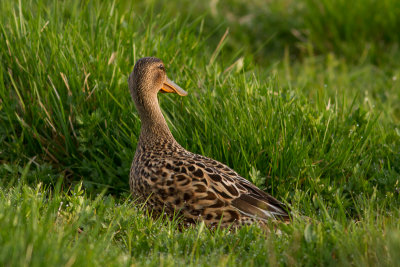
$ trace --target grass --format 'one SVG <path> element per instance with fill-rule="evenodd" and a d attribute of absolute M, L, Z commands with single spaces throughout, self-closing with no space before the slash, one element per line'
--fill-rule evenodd
<path fill-rule="evenodd" d="M 138 3 L 89 1 L 46 2 L 48 1 L 1 1 L 0 6 L 0 176 L 0 262 L 4 265 L 173 265 L 178 264 L 209 265 L 395 265 L 399 263 L 400 231 L 398 224 L 400 197 L 400 73 L 397 26 L 400 22 L 396 15 L 398 2 L 385 0 L 376 9 L 374 1 L 353 1 L 354 11 L 343 1 L 270 1 L 268 5 L 256 0 L 246 3 L 232 0 L 229 6 L 217 1 L 196 2 L 185 10 L 179 8 L 185 1 L 173 2 L 167 7 L 156 1 Z M 150 219 L 129 197 L 128 176 L 140 128 L 140 122 L 127 90 L 127 78 L 138 58 L 151 55 L 162 58 L 168 66 L 167 74 L 190 94 L 185 99 L 172 94 L 158 97 L 173 135 L 187 149 L 226 163 L 261 188 L 289 204 L 295 212 L 311 217 L 311 222 L 297 219 L 290 225 L 279 227 L 282 233 L 267 234 L 256 226 L 244 228 L 235 233 L 224 230 L 209 231 L 201 225 L 179 232 L 174 222 Z"/>
<path fill-rule="evenodd" d="M 21 183 L 0 194 L 0 220 L 2 227 L 0 231 L 0 240 L 2 244 L 0 255 L 1 262 L 8 266 L 25 265 L 35 266 L 48 265 L 84 266 L 105 265 L 128 266 L 132 264 L 157 266 L 178 264 L 207 265 L 274 265 L 283 264 L 296 265 L 335 264 L 384 265 L 393 266 L 398 263 L 399 257 L 398 253 L 399 245 L 398 212 L 390 218 L 376 212 L 373 208 L 368 208 L 361 214 L 369 219 L 362 222 L 349 221 L 342 223 L 332 220 L 310 224 L 298 220 L 291 226 L 281 227 L 282 233 L 278 235 L 273 233 L 267 235 L 258 227 L 246 227 L 234 233 L 224 230 L 209 231 L 202 225 L 182 232 L 178 231 L 175 223 L 161 219 L 153 221 L 138 207 L 133 205 L 129 198 L 117 198 L 102 194 L 92 197 L 85 194 L 80 185 L 68 190 L 60 191 L 60 182 L 54 190 L 39 184 L 35 188 Z"/>

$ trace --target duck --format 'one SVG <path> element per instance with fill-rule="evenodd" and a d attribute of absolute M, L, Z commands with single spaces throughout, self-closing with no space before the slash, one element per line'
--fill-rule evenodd
<path fill-rule="evenodd" d="M 174 93 L 180 96 L 187 96 L 187 92 L 167 77 L 165 65 L 162 60 L 155 57 L 145 57 L 137 60 L 128 79 L 130 93 L 135 104 L 141 123 L 141 128 L 136 150 L 130 170 L 129 184 L 132 195 L 156 216 L 166 215 L 170 218 L 180 217 L 183 223 L 188 226 L 203 222 L 208 227 L 239 227 L 256 223 L 264 225 L 272 221 L 290 223 L 290 210 L 286 205 L 260 189 L 226 165 L 218 161 L 189 151 L 184 148 L 176 141 L 171 132 L 162 113 L 158 100 L 158 93 Z"/>

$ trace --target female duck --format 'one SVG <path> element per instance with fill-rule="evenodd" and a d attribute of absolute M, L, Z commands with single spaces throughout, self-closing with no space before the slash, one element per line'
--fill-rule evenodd
<path fill-rule="evenodd" d="M 202 221 L 209 226 L 221 225 L 223 227 L 230 226 L 237 227 L 241 225 L 256 222 L 263 224 L 271 220 L 278 220 L 289 221 L 289 215 L 286 206 L 239 175 L 229 167 L 217 161 L 188 151 L 178 144 L 172 135 L 161 112 L 157 97 L 158 92 L 176 93 L 184 97 L 188 93 L 167 78 L 163 62 L 159 58 L 149 57 L 138 60 L 129 78 L 129 88 L 141 120 L 141 132 L 135 155 L 132 164 L 130 175 L 130 187 L 133 194 L 144 202 L 156 214 L 164 212 L 171 216 L 177 214 L 181 216 L 186 224 Z"/>

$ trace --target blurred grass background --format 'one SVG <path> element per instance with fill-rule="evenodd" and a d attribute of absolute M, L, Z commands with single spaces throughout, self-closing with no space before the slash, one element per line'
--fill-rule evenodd
<path fill-rule="evenodd" d="M 174 137 L 188 150 L 214 158 L 227 164 L 261 188 L 290 204 L 294 210 L 320 222 L 319 226 L 308 226 L 303 222 L 296 222 L 286 230 L 284 237 L 275 236 L 267 243 L 258 239 L 263 250 L 287 255 L 282 259 L 282 264 L 313 264 L 370 262 L 387 265 L 396 261 L 393 253 L 399 245 L 398 238 L 388 240 L 388 236 L 398 236 L 400 177 L 400 77 L 399 50 L 400 2 L 393 0 L 378 1 L 366 0 L 238 1 L 149 1 L 20 1 L 0 1 L 0 165 L 1 189 L 0 199 L 5 211 L 1 216 L 11 228 L 15 220 L 34 224 L 46 234 L 45 228 L 61 218 L 60 236 L 47 237 L 55 243 L 40 243 L 38 247 L 56 246 L 61 251 L 64 243 L 56 240 L 78 240 L 65 258 L 54 257 L 52 262 L 66 264 L 74 255 L 80 259 L 75 264 L 93 262 L 94 258 L 78 256 L 88 243 L 94 251 L 102 251 L 110 241 L 125 264 L 132 263 L 126 253 L 137 258 L 139 263 L 159 264 L 164 260 L 173 265 L 175 255 L 184 263 L 206 264 L 200 255 L 211 255 L 215 262 L 229 265 L 238 261 L 233 247 L 219 249 L 226 232 L 211 240 L 210 251 L 193 248 L 194 258 L 188 260 L 174 248 L 176 242 L 183 243 L 201 233 L 197 228 L 179 236 L 167 246 L 166 259 L 156 257 L 148 262 L 146 252 L 153 243 L 162 248 L 164 238 L 156 239 L 175 228 L 165 228 L 126 248 L 126 237 L 116 238 L 111 233 L 129 231 L 130 227 L 159 229 L 160 225 L 139 212 L 139 219 L 128 226 L 104 227 L 97 222 L 89 225 L 91 241 L 81 240 L 62 226 L 71 222 L 80 224 L 80 212 L 72 213 L 65 203 L 87 203 L 89 210 L 112 208 L 93 200 L 96 193 L 107 191 L 106 198 L 115 199 L 127 213 L 133 205 L 125 201 L 129 194 L 128 175 L 140 128 L 140 122 L 127 88 L 127 79 L 138 57 L 155 56 L 165 60 L 168 76 L 189 92 L 189 96 L 161 95 L 159 100 Z M 0 231 L 0 244 L 10 246 L 0 257 L 5 260 L 12 251 L 16 262 L 29 251 L 29 242 L 22 237 L 37 229 L 20 234 L 20 247 L 14 245 L 8 231 Z M 248 256 L 242 259 L 243 264 L 270 262 L 271 254 L 258 254 L 259 260 L 252 263 L 250 253 L 258 253 L 249 240 L 241 243 Z M 36 201 L 37 194 L 47 196 L 52 206 L 24 206 L 24 212 L 10 213 L 12 207 Z M 251 228 L 231 238 L 240 240 L 250 231 L 259 231 Z M 120 264 L 121 258 L 106 258 L 109 263 Z M 59 184 L 58 199 L 50 192 Z M 348 230 L 352 234 L 342 242 L 338 241 Z M 98 234 L 105 239 L 93 247 Z M 317 246 L 325 257 L 314 254 Z M 25 196 L 23 201 L 13 201 L 21 195 Z M 65 217 L 57 215 L 60 210 L 65 212 Z M 46 186 L 35 189 L 38 183 Z M 121 223 L 119 216 L 113 223 Z M 137 248 L 142 254 L 132 253 Z"/>

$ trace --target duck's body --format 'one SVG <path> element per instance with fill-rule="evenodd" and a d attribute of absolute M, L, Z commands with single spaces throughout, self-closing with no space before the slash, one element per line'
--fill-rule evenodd
<path fill-rule="evenodd" d="M 219 225 L 224 226 L 238 226 L 255 222 L 264 222 L 277 219 L 288 221 L 289 216 L 285 205 L 259 189 L 227 166 L 215 160 L 189 152 L 177 143 L 169 130 L 158 104 L 157 95 L 158 91 L 175 92 L 184 96 L 186 92 L 166 78 L 165 71 L 162 61 L 156 58 L 143 58 L 138 61 L 129 79 L 130 89 L 142 122 L 141 132 L 130 174 L 130 187 L 133 194 L 140 199 L 156 214 L 163 212 L 171 216 L 181 215 L 185 223 L 194 223 L 198 221 L 204 221 L 207 226 Z"/>

